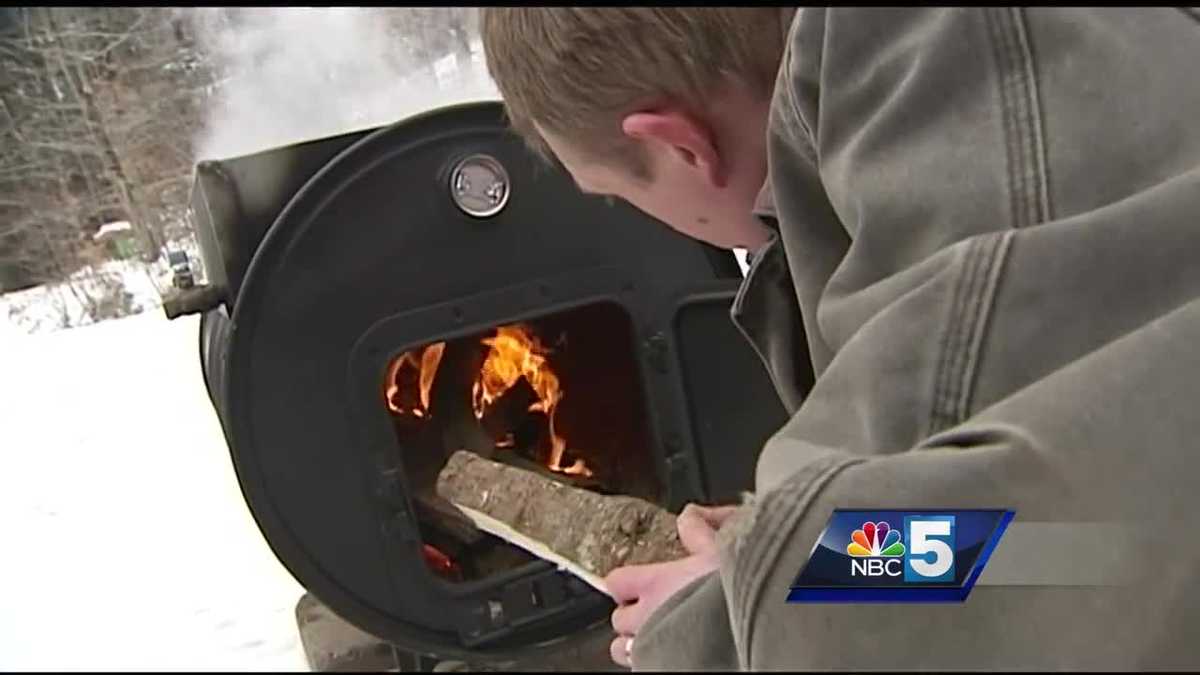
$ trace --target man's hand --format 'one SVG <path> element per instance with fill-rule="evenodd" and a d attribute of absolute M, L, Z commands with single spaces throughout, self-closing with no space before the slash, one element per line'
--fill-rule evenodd
<path fill-rule="evenodd" d="M 669 597 L 696 579 L 716 569 L 719 565 L 716 540 L 716 533 L 738 506 L 706 507 L 695 504 L 687 504 L 677 519 L 677 527 L 681 542 L 691 555 L 675 561 L 622 567 L 614 570 L 605 578 L 605 583 L 619 607 L 612 614 L 612 624 L 617 635 L 610 647 L 610 655 L 617 664 L 631 668 L 630 655 L 633 639 L 647 618 Z"/>

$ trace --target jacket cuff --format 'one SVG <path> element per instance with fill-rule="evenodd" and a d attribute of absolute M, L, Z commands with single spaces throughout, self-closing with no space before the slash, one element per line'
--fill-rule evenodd
<path fill-rule="evenodd" d="M 722 671 L 737 670 L 737 658 L 731 632 L 724 591 L 718 574 L 713 572 L 694 581 L 670 597 L 649 616 L 634 640 L 632 660 L 636 671 L 689 670 L 713 670 Z"/>

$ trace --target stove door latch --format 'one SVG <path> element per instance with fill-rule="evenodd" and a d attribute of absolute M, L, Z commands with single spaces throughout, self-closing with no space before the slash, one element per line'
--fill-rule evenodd
<path fill-rule="evenodd" d="M 560 613 L 584 600 L 581 596 L 598 595 L 591 587 L 567 573 L 552 569 L 520 578 L 482 595 L 482 601 L 474 599 L 458 628 L 464 647 L 474 647 L 502 637 L 521 627 Z"/>

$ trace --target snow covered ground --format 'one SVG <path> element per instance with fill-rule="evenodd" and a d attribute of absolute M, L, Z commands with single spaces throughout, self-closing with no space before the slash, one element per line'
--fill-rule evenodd
<path fill-rule="evenodd" d="M 68 281 L 39 286 L 0 295 L 0 348 L 4 344 L 3 335 L 16 333 L 37 334 L 93 323 L 87 311 L 88 298 L 94 302 L 104 298 L 106 284 L 114 282 L 131 295 L 134 313 L 160 309 L 162 295 L 172 287 L 172 271 L 164 254 L 149 265 L 137 260 L 112 260 L 96 266 L 85 267 L 72 274 Z M 197 283 L 203 283 L 205 279 L 197 245 L 190 239 L 171 241 L 170 248 L 184 251 L 190 256 Z"/>
<path fill-rule="evenodd" d="M 204 389 L 197 354 L 198 316 L 189 316 L 170 322 L 154 309 L 129 318 L 36 335 L 0 320 L 0 670 L 307 670 L 292 611 L 303 590 L 271 553 L 242 498 L 220 428 Z"/>

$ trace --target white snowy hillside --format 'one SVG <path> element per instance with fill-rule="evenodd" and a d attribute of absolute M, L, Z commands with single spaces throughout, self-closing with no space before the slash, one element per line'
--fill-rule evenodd
<path fill-rule="evenodd" d="M 307 670 L 292 611 L 303 590 L 271 553 L 242 498 L 221 430 L 204 389 L 197 353 L 198 316 L 169 321 L 156 309 L 129 318 L 33 335 L 0 320 L 0 542 L 0 671 L 35 670 L 143 671 L 148 670 Z"/>

